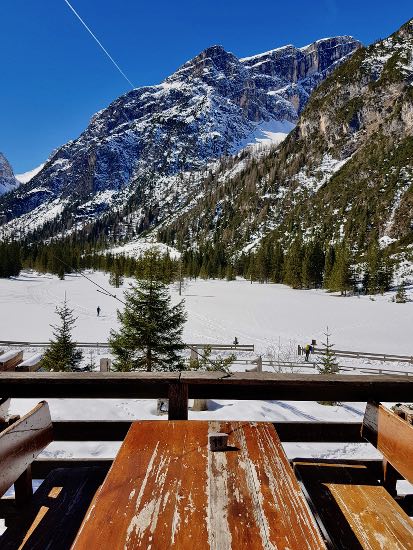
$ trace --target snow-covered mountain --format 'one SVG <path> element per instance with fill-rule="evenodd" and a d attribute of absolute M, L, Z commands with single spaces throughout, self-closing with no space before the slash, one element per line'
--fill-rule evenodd
<path fill-rule="evenodd" d="M 323 244 L 345 242 L 361 255 L 378 239 L 382 247 L 390 245 L 393 252 L 406 253 L 410 259 L 413 246 L 413 19 L 390 36 L 358 51 L 316 88 L 300 116 L 296 127 L 275 151 L 264 151 L 259 158 L 250 152 L 232 160 L 230 168 L 223 166 L 212 174 L 206 194 L 194 201 L 190 207 L 177 213 L 161 226 L 158 233 L 169 246 L 179 245 L 180 249 L 190 248 L 193 243 L 219 243 L 229 255 L 258 248 L 260 243 L 281 243 L 286 251 L 296 238 L 309 242 L 315 240 Z"/>
<path fill-rule="evenodd" d="M 0 151 L 0 195 L 1 195 L 16 188 L 19 184 L 19 182 L 14 175 L 13 170 L 10 164 L 4 155 Z"/>
<path fill-rule="evenodd" d="M 311 93 L 331 72 L 361 46 L 357 40 L 347 36 L 320 40 L 303 48 L 288 46 L 240 60 L 220 46 L 210 47 L 185 64 L 159 85 L 139 88 L 123 95 L 93 117 L 85 132 L 56 151 L 40 171 L 27 183 L 0 201 L 0 211 L 10 222 L 3 230 L 29 232 L 53 220 L 63 220 L 55 225 L 55 230 L 63 231 L 75 223 L 85 223 L 111 208 L 124 206 L 132 201 L 137 214 L 137 223 L 152 217 L 154 210 L 162 210 L 162 203 L 174 193 L 178 208 L 185 192 L 176 188 L 180 175 L 204 170 L 206 164 L 224 156 L 233 154 L 249 144 L 279 141 L 293 128 Z"/>
<path fill-rule="evenodd" d="M 29 171 L 20 174 L 16 174 L 15 176 L 17 180 L 21 183 L 27 183 L 42 170 L 46 163 L 42 163 L 42 164 L 35 168 Z"/>

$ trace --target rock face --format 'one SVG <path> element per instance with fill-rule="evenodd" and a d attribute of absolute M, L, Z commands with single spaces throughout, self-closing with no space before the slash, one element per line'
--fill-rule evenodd
<path fill-rule="evenodd" d="M 12 190 L 17 187 L 19 183 L 15 177 L 12 168 L 10 164 L 3 154 L 0 151 L 0 195 Z"/>
<path fill-rule="evenodd" d="M 320 243 L 347 241 L 354 251 L 364 252 L 372 240 L 378 238 L 382 246 L 392 244 L 392 251 L 410 251 L 413 245 L 413 19 L 391 36 L 366 48 L 361 48 L 317 87 L 302 112 L 295 128 L 277 150 L 256 158 L 240 158 L 229 170 L 225 167 L 211 181 L 209 195 L 198 200 L 192 209 L 184 212 L 162 228 L 163 239 L 171 244 L 178 242 L 218 242 L 235 253 L 253 248 L 267 235 L 280 242 L 286 249 L 297 236 L 306 240 L 317 239 Z M 322 58 L 319 48 L 309 73 L 320 63 Z M 263 59 L 272 75 L 272 62 L 265 54 L 257 59 Z M 303 75 L 302 63 L 299 55 L 295 66 L 299 75 Z M 257 57 L 247 63 L 256 64 Z M 296 77 L 293 71 L 288 78 Z"/>
<path fill-rule="evenodd" d="M 289 46 L 244 59 L 239 59 L 219 46 L 210 47 L 188 62 L 159 85 L 136 89 L 124 95 L 93 117 L 88 127 L 80 137 L 57 150 L 37 175 L 5 201 L 0 201 L 0 210 L 10 220 L 23 215 L 19 221 L 10 223 L 11 231 L 19 225 L 30 231 L 63 214 L 75 221 L 93 219 L 110 208 L 124 206 L 132 195 L 137 210 L 141 209 L 142 219 L 148 214 L 139 198 L 145 196 L 147 200 L 159 199 L 161 204 L 165 194 L 170 192 L 170 179 L 180 174 L 204 169 L 206 163 L 237 152 L 248 144 L 281 139 L 292 129 L 315 87 L 361 45 L 350 36 L 319 40 L 303 49 Z"/>

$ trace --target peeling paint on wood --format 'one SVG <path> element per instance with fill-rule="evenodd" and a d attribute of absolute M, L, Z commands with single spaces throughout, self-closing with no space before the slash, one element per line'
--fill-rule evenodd
<path fill-rule="evenodd" d="M 296 461 L 294 465 L 304 483 L 313 504 L 317 511 L 335 546 L 341 550 L 352 550 L 356 549 L 371 550 L 413 550 L 413 522 L 368 469 L 365 465 L 350 464 Z"/>
<path fill-rule="evenodd" d="M 239 549 L 294 550 L 321 550 L 325 547 L 272 424 L 263 423 L 182 421 L 142 421 L 133 424 L 103 485 L 96 497 L 74 543 L 73 550 L 142 548 L 150 550 L 209 548 L 215 550 Z M 209 451 L 207 436 L 215 431 L 229 434 L 227 451 Z"/>

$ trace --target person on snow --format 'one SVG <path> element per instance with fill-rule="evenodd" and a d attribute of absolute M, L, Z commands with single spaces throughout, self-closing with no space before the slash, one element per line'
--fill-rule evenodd
<path fill-rule="evenodd" d="M 99 317 L 100 316 L 100 312 L 101 310 L 99 306 L 97 308 L 97 317 Z"/>
<path fill-rule="evenodd" d="M 305 347 L 305 361 L 309 362 L 309 355 L 311 351 L 311 345 L 307 344 Z"/>

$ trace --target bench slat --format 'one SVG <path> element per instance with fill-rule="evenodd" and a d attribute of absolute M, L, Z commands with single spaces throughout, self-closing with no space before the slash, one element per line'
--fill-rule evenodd
<path fill-rule="evenodd" d="M 379 482 L 375 478 L 365 465 L 316 462 L 305 462 L 298 459 L 294 463 L 294 469 L 304 484 L 313 507 L 334 546 L 341 550 L 353 550 L 357 549 L 372 550 L 386 549 L 399 550 L 411 550 L 413 546 L 413 522 Z"/>
<path fill-rule="evenodd" d="M 409 482 L 413 483 L 413 426 L 380 404 L 372 403 L 368 403 L 366 409 L 362 427 L 362 436 L 376 447 L 390 464 Z"/>
<path fill-rule="evenodd" d="M 0 356 L 0 371 L 7 371 L 14 370 L 17 365 L 23 361 L 23 351 L 10 351 L 5 353 Z"/>
<path fill-rule="evenodd" d="M 41 402 L 34 409 L 0 433 L 0 496 L 2 496 L 9 488 L 23 473 L 39 454 L 52 440 L 52 425 L 49 408 L 47 402 Z"/>

